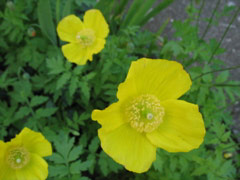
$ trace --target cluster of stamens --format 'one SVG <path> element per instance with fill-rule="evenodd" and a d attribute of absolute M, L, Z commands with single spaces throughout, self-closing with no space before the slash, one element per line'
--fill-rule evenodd
<path fill-rule="evenodd" d="M 77 33 L 76 38 L 77 42 L 81 44 L 84 47 L 90 46 L 94 43 L 96 36 L 95 38 L 95 34 L 93 30 L 89 29 L 85 29 L 81 30 L 81 31 Z"/>
<path fill-rule="evenodd" d="M 153 95 L 145 94 L 144 94 L 132 100 L 128 105 L 125 112 L 126 112 L 127 119 L 132 127 L 138 131 L 139 132 L 151 132 L 154 130 L 162 123 L 164 114 L 164 109 L 161 105 L 159 99 Z"/>
<path fill-rule="evenodd" d="M 30 159 L 30 156 L 28 151 L 23 147 L 15 147 L 11 149 L 10 149 L 7 154 L 6 159 L 7 164 L 12 168 L 15 169 L 20 169 L 24 167 L 26 165 L 27 165 Z"/>

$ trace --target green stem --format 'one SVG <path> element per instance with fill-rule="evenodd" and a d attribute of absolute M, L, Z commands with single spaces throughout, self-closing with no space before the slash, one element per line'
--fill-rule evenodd
<path fill-rule="evenodd" d="M 218 72 L 229 70 L 237 69 L 240 68 L 240 65 L 236 65 L 238 66 L 228 67 L 230 68 L 225 68 L 217 70 L 207 72 L 203 73 L 198 76 L 194 78 L 193 77 L 193 81 L 194 81 L 199 78 L 201 78 L 201 77 L 206 75 L 209 74 L 213 73 Z"/>
<path fill-rule="evenodd" d="M 220 83 L 210 84 L 204 83 L 200 83 L 201 86 L 212 87 L 240 87 L 240 84 L 230 84 Z"/>
<path fill-rule="evenodd" d="M 26 103 L 30 109 L 31 113 L 32 116 L 35 117 L 35 113 L 32 108 L 28 99 L 27 97 L 26 99 Z"/>
<path fill-rule="evenodd" d="M 204 32 L 201 38 L 202 39 L 204 39 L 205 36 L 208 31 L 213 20 L 214 14 L 215 16 L 216 11 L 218 8 L 220 4 L 221 0 L 218 0 L 218 1 L 213 11 L 209 21 L 207 27 Z"/>
<path fill-rule="evenodd" d="M 170 20 L 170 18 L 168 18 L 168 19 L 164 21 L 164 22 L 157 32 L 155 33 L 155 37 L 156 37 L 154 41 L 153 40 L 151 44 L 150 45 L 150 46 L 147 56 L 150 56 L 152 52 L 152 49 L 156 43 L 157 43 L 158 39 L 157 37 L 161 36 L 162 32 L 164 31 Z"/>
<path fill-rule="evenodd" d="M 227 27 L 224 32 L 222 36 L 220 41 L 217 46 L 212 53 L 209 60 L 208 59 L 208 63 L 210 63 L 217 50 L 218 50 L 221 45 L 223 41 L 223 39 L 224 39 L 232 24 L 234 22 L 240 11 L 240 6 L 237 11 L 235 13 Z"/>
<path fill-rule="evenodd" d="M 205 4 L 205 0 L 202 0 L 202 3 L 200 8 L 199 11 L 196 24 L 198 30 L 199 26 L 199 22 L 201 13 L 203 8 L 204 8 Z"/>
<path fill-rule="evenodd" d="M 219 87 L 225 86 L 236 87 L 240 87 L 240 84 L 212 84 L 212 86 L 221 86 Z"/>

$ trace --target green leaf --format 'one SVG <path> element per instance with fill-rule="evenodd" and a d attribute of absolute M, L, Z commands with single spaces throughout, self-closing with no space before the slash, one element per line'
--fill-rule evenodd
<path fill-rule="evenodd" d="M 77 161 L 71 164 L 70 169 L 71 174 L 80 174 L 82 170 L 83 171 L 87 171 L 92 164 L 92 161 L 88 161 L 82 162 L 81 161 L 82 160 Z"/>
<path fill-rule="evenodd" d="M 59 140 L 54 142 L 56 148 L 58 153 L 60 153 L 62 155 L 66 162 L 68 162 L 68 157 L 70 152 L 73 147 L 75 139 L 76 138 L 69 138 L 68 134 L 62 131 L 59 135 Z"/>
<path fill-rule="evenodd" d="M 29 113 L 30 115 L 31 109 L 29 107 L 23 106 L 24 107 L 20 107 L 20 108 L 17 112 L 15 116 L 16 119 L 20 119 L 28 115 Z"/>
<path fill-rule="evenodd" d="M 36 113 L 36 118 L 42 118 L 49 117 L 54 114 L 57 110 L 57 108 L 41 108 L 37 110 Z"/>
<path fill-rule="evenodd" d="M 51 41 L 53 45 L 55 45 L 57 44 L 56 33 L 55 27 L 53 21 L 51 10 L 51 8 L 49 0 L 39 0 L 38 2 L 37 11 L 39 24 L 42 31 L 45 36 Z"/>
<path fill-rule="evenodd" d="M 62 18 L 67 16 L 67 15 L 71 14 L 72 6 L 72 0 L 66 0 L 64 6 L 62 14 Z"/>
<path fill-rule="evenodd" d="M 80 87 L 82 94 L 82 99 L 84 103 L 84 104 L 88 104 L 90 97 L 90 89 L 87 82 L 81 81 L 80 83 Z"/>
<path fill-rule="evenodd" d="M 200 87 L 200 90 L 198 95 L 197 104 L 202 105 L 204 105 L 208 94 L 209 94 L 209 89 L 205 87 Z"/>
<path fill-rule="evenodd" d="M 93 138 L 89 146 L 89 150 L 91 153 L 95 153 L 97 150 L 99 146 L 99 139 L 97 135 L 95 138 Z"/>
<path fill-rule="evenodd" d="M 69 72 L 65 72 L 67 73 L 62 74 L 60 78 L 59 78 L 57 82 L 57 86 L 56 89 L 59 90 L 60 89 L 67 83 L 71 76 L 71 73 Z"/>
<path fill-rule="evenodd" d="M 69 89 L 69 93 L 71 97 L 73 96 L 78 87 L 79 80 L 78 79 L 76 76 L 73 76 L 71 79 Z"/>
<path fill-rule="evenodd" d="M 208 83 L 212 82 L 213 79 L 212 74 L 207 74 L 202 77 L 203 81 Z M 211 72 L 213 70 L 209 67 L 211 66 L 205 65 L 203 69 L 203 73 Z"/>
<path fill-rule="evenodd" d="M 69 162 L 76 160 L 83 152 L 83 148 L 80 144 L 80 146 L 75 147 L 70 151 L 68 159 Z"/>
<path fill-rule="evenodd" d="M 48 100 L 48 97 L 46 96 L 35 96 L 31 99 L 30 106 L 32 107 L 42 104 Z"/>
<path fill-rule="evenodd" d="M 70 170 L 71 174 L 80 174 L 81 172 L 79 167 L 80 167 L 82 162 L 81 161 L 80 159 L 79 161 L 77 161 L 71 164 L 70 166 Z"/>
<path fill-rule="evenodd" d="M 165 54 L 169 52 L 172 52 L 175 57 L 176 57 L 181 54 L 185 52 L 184 51 L 183 49 L 177 42 L 173 41 L 169 41 L 162 49 L 162 53 Z"/>
<path fill-rule="evenodd" d="M 225 72 L 221 72 L 217 77 L 215 81 L 217 82 L 215 83 L 222 83 L 226 81 L 227 81 L 227 80 L 229 76 L 229 71 L 223 71 Z"/>
<path fill-rule="evenodd" d="M 54 163 L 59 164 L 64 164 L 66 162 L 64 158 L 59 154 L 57 153 L 53 153 L 53 155 L 47 158 L 50 159 L 52 161 L 54 161 Z"/>
<path fill-rule="evenodd" d="M 100 168 L 100 169 L 104 175 L 105 176 L 106 176 L 112 171 L 116 173 L 118 172 L 118 170 L 122 169 L 122 166 L 118 164 L 114 161 L 102 151 L 100 154 L 99 161 L 98 161 Z"/>
<path fill-rule="evenodd" d="M 88 170 L 88 168 L 92 165 L 92 161 L 91 160 L 87 160 L 89 161 L 86 161 L 82 163 L 81 163 L 79 167 L 80 171 L 84 171 Z"/>
<path fill-rule="evenodd" d="M 64 58 L 63 60 L 62 56 L 56 56 L 58 57 L 49 58 L 46 60 L 47 66 L 48 67 L 50 71 L 49 74 L 59 74 L 65 71 L 64 62 Z"/>
<path fill-rule="evenodd" d="M 49 169 L 50 174 L 49 172 L 50 177 L 54 177 L 56 176 L 63 177 L 67 175 L 69 171 L 68 167 L 64 165 L 53 165 L 55 166 L 50 166 Z"/>

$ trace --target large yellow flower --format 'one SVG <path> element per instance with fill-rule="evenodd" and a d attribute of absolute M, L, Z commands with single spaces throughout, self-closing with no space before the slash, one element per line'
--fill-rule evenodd
<path fill-rule="evenodd" d="M 87 11 L 84 16 L 84 23 L 79 18 L 74 15 L 70 15 L 62 19 L 58 25 L 57 30 L 60 39 L 70 43 L 62 46 L 62 50 L 65 57 L 71 62 L 81 65 L 86 64 L 87 60 L 92 61 L 93 54 L 97 54 L 103 49 L 106 42 L 105 38 L 106 38 L 109 32 L 109 27 L 102 14 L 99 10 L 93 9 Z"/>
<path fill-rule="evenodd" d="M 2 141 L 0 141 L 0 180 L 45 180 L 48 175 L 48 165 L 42 157 L 49 156 L 52 154 L 52 148 L 50 143 L 44 138 L 42 134 L 33 131 L 27 128 L 24 128 L 19 135 L 18 135 L 13 139 L 9 142 L 5 143 Z"/>
<path fill-rule="evenodd" d="M 163 60 L 159 59 L 156 60 L 144 58 L 132 63 L 125 81 L 119 85 L 117 95 L 119 101 L 112 104 L 104 110 L 94 110 L 92 114 L 92 119 L 98 121 L 102 126 L 98 131 L 99 136 L 103 150 L 117 162 L 123 165 L 130 171 L 141 173 L 147 171 L 150 167 L 152 163 L 156 158 L 156 148 L 159 147 L 169 152 L 187 152 L 198 147 L 203 141 L 205 133 L 205 129 L 203 120 L 197 105 L 192 104 L 182 100 L 176 100 L 191 88 L 191 80 L 187 72 L 183 69 L 182 65 L 174 61 Z"/>

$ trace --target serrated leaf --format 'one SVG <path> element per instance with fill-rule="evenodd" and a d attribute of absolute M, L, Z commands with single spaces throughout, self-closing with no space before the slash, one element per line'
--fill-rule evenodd
<path fill-rule="evenodd" d="M 100 169 L 103 173 L 105 177 L 106 176 L 112 171 L 116 173 L 117 171 L 118 173 L 118 170 L 122 169 L 122 166 L 118 164 L 114 161 L 102 151 L 100 154 L 100 157 L 98 162 L 100 167 Z"/>
<path fill-rule="evenodd" d="M 69 170 L 67 166 L 63 165 L 53 165 L 55 166 L 50 166 L 49 168 L 50 176 L 53 177 L 57 176 L 62 177 L 66 176 L 69 172 Z"/>
<path fill-rule="evenodd" d="M 48 67 L 50 71 L 49 74 L 59 74 L 65 71 L 64 63 L 63 62 L 63 58 L 60 56 L 59 56 L 55 58 L 48 58 L 46 61 L 47 67 Z"/>
<path fill-rule="evenodd" d="M 78 87 L 78 82 L 79 82 L 77 77 L 73 76 L 71 79 L 69 88 L 69 92 L 71 97 L 73 96 Z"/>
<path fill-rule="evenodd" d="M 68 157 L 71 150 L 73 147 L 73 143 L 74 145 L 75 138 L 69 138 L 68 134 L 64 132 L 61 132 L 59 135 L 60 140 L 58 141 L 56 141 L 54 142 L 58 153 L 60 153 L 66 161 L 68 161 Z"/>
<path fill-rule="evenodd" d="M 82 94 L 82 99 L 84 103 L 84 104 L 88 104 L 90 97 L 90 89 L 87 82 L 81 81 L 80 83 L 80 87 Z"/>
<path fill-rule="evenodd" d="M 54 114 L 57 110 L 57 108 L 41 108 L 37 110 L 36 113 L 36 117 L 39 118 L 49 117 Z"/>
<path fill-rule="evenodd" d="M 71 164 L 70 166 L 70 170 L 71 174 L 80 174 L 81 172 L 79 167 L 80 167 L 82 162 L 81 161 L 80 159 L 79 161 L 77 161 Z"/>
<path fill-rule="evenodd" d="M 173 54 L 175 57 L 185 52 L 184 51 L 183 49 L 177 42 L 173 41 L 169 41 L 162 49 L 162 53 L 164 53 L 164 54 L 168 52 L 173 52 Z"/>
<path fill-rule="evenodd" d="M 76 160 L 83 152 L 83 147 L 82 146 L 78 146 L 76 147 L 75 147 L 70 151 L 68 159 L 69 162 Z"/>
<path fill-rule="evenodd" d="M 69 72 L 62 74 L 60 78 L 58 79 L 57 84 L 56 90 L 57 88 L 57 90 L 61 88 L 67 83 L 71 76 L 71 73 Z"/>
<path fill-rule="evenodd" d="M 48 100 L 48 97 L 46 96 L 35 96 L 31 99 L 30 106 L 32 107 L 42 104 Z"/>
<path fill-rule="evenodd" d="M 84 171 L 88 170 L 88 168 L 92 165 L 93 161 L 89 160 L 87 161 L 86 161 L 82 163 L 81 163 L 79 167 L 80 171 Z"/>
<path fill-rule="evenodd" d="M 216 83 L 222 83 L 226 81 L 228 79 L 229 75 L 229 71 L 226 71 L 222 72 L 218 75 L 216 79 Z"/>
<path fill-rule="evenodd" d="M 212 74 L 207 74 L 203 76 L 202 77 L 203 81 L 208 83 L 212 82 L 213 79 Z M 212 69 L 209 67 L 211 66 L 205 65 L 203 69 L 203 73 L 210 72 L 211 72 Z"/>
<path fill-rule="evenodd" d="M 89 150 L 91 153 L 95 153 L 97 150 L 99 146 L 99 139 L 97 135 L 95 138 L 93 138 L 89 146 Z"/>
<path fill-rule="evenodd" d="M 52 156 L 51 156 L 47 158 L 57 164 L 62 164 L 66 163 L 65 159 L 59 154 L 57 153 L 53 153 Z"/>
<path fill-rule="evenodd" d="M 15 116 L 16 119 L 20 119 L 28 115 L 29 113 L 30 115 L 31 109 L 28 107 L 24 106 L 20 108 L 17 112 Z"/>
<path fill-rule="evenodd" d="M 84 171 L 88 170 L 88 168 L 92 165 L 92 161 L 88 161 L 82 162 L 81 161 L 82 160 L 77 161 L 71 164 L 70 169 L 71 174 L 79 174 L 82 172 L 80 171 Z"/>

